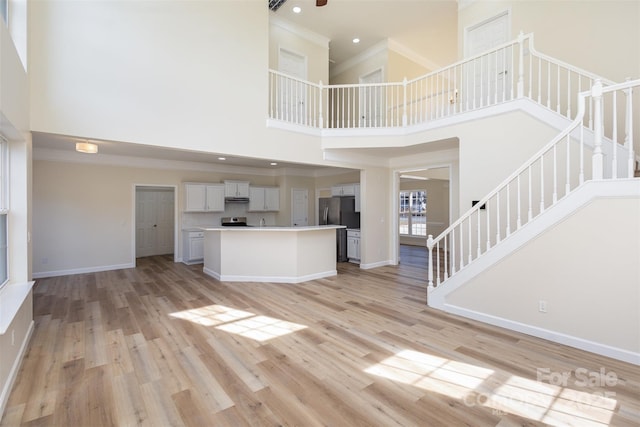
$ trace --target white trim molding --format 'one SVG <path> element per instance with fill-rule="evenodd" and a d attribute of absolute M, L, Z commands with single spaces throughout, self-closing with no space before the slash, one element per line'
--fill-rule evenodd
<path fill-rule="evenodd" d="M 99 272 L 123 269 L 131 268 L 135 268 L 135 264 L 129 263 L 124 264 L 110 265 L 76 268 L 63 270 L 58 270 L 38 272 L 33 272 L 33 278 L 45 278 L 89 273 Z"/>
<path fill-rule="evenodd" d="M 203 272 L 207 275 L 219 281 L 234 282 L 261 282 L 284 283 L 294 284 L 328 277 L 337 276 L 337 270 L 332 270 L 308 275 L 302 276 L 251 276 L 229 275 L 222 275 L 208 268 L 204 267 Z"/>

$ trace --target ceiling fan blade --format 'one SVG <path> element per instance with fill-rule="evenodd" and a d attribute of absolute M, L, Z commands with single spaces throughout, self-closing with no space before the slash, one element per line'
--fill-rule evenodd
<path fill-rule="evenodd" d="M 327 0 L 316 0 L 316 5 L 317 7 L 324 6 L 327 4 Z"/>

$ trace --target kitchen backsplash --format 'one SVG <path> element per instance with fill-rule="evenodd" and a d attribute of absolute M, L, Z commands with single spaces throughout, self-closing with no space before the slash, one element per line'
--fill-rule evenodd
<path fill-rule="evenodd" d="M 232 203 L 225 204 L 225 212 L 182 212 L 182 228 L 202 226 L 220 226 L 222 217 L 235 217 L 233 216 L 247 217 L 248 224 L 258 226 L 263 217 L 267 226 L 282 225 L 290 225 L 288 224 L 276 224 L 276 212 L 247 212 L 248 204 Z"/>

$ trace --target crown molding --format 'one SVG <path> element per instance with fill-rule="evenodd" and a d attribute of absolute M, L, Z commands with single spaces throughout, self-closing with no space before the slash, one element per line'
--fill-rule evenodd
<path fill-rule="evenodd" d="M 467 7 L 473 3 L 477 1 L 475 0 L 459 0 L 457 1 L 458 5 L 458 11 L 459 11 Z"/>
<path fill-rule="evenodd" d="M 368 49 L 357 55 L 337 65 L 330 70 L 330 79 L 357 65 L 358 64 L 382 52 L 385 52 L 388 48 L 388 40 L 383 40 Z"/>
<path fill-rule="evenodd" d="M 398 42 L 392 39 L 388 39 L 388 49 L 393 51 L 399 54 L 424 67 L 430 71 L 438 70 L 444 68 L 440 65 L 424 57 L 413 50 Z"/>
<path fill-rule="evenodd" d="M 330 39 L 324 36 L 302 27 L 290 21 L 284 19 L 274 14 L 270 14 L 270 25 L 276 26 L 281 28 L 307 40 L 308 41 L 318 45 L 328 50 Z"/>

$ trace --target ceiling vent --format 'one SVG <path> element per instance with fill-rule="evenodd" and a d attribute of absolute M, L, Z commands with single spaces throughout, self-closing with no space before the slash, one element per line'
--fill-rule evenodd
<path fill-rule="evenodd" d="M 285 0 L 269 0 L 269 8 L 270 10 L 275 12 L 276 11 L 287 1 Z"/>

